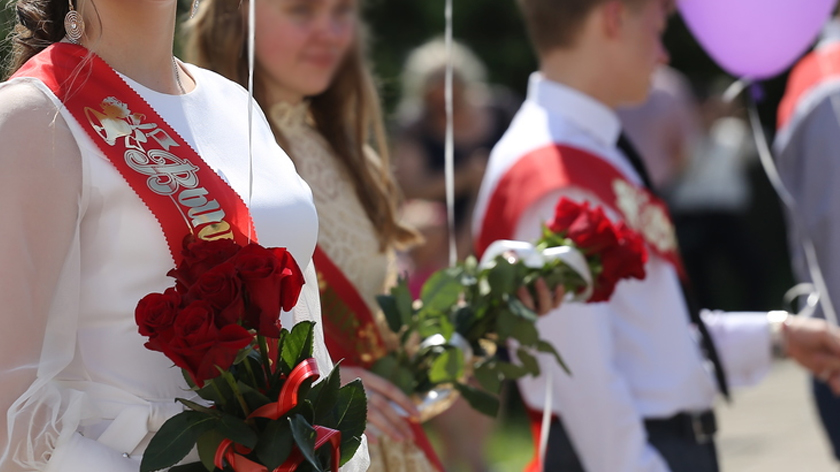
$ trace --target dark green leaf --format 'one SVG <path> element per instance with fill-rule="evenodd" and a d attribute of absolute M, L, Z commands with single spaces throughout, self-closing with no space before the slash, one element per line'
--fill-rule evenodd
<path fill-rule="evenodd" d="M 524 348 L 520 347 L 517 351 L 517 356 L 521 363 L 524 368 L 528 371 L 529 375 L 536 377 L 540 375 L 540 369 L 539 364 L 536 358 L 525 350 Z"/>
<path fill-rule="evenodd" d="M 240 350 L 235 359 L 233 364 L 236 365 L 240 364 L 243 361 L 254 351 L 253 346 L 254 345 L 251 345 L 246 348 L 241 350 Z"/>
<path fill-rule="evenodd" d="M 496 370 L 502 375 L 505 380 L 515 380 L 523 377 L 529 374 L 528 373 L 527 370 L 520 366 L 506 362 L 499 361 L 496 365 Z"/>
<path fill-rule="evenodd" d="M 520 318 L 536 323 L 538 316 L 534 311 L 528 308 L 516 297 L 510 297 L 508 300 L 509 308 L 514 314 Z"/>
<path fill-rule="evenodd" d="M 499 409 L 499 399 L 496 397 L 482 390 L 460 383 L 456 383 L 455 386 L 464 398 L 473 408 L 482 413 L 492 417 L 496 417 Z"/>
<path fill-rule="evenodd" d="M 537 351 L 545 353 L 549 353 L 553 355 L 558 363 L 568 375 L 572 375 L 571 371 L 553 345 L 545 341 L 541 340 L 537 344 Z"/>
<path fill-rule="evenodd" d="M 307 461 L 311 464 L 316 471 L 320 472 L 324 472 L 319 461 L 317 459 L 315 452 L 316 433 L 313 427 L 300 415 L 294 415 L 288 419 L 291 430 L 291 434 L 299 450 Z"/>
<path fill-rule="evenodd" d="M 270 398 L 254 388 L 240 380 L 237 385 L 246 402 L 252 410 L 256 409 L 272 402 Z"/>
<path fill-rule="evenodd" d="M 378 295 L 376 298 L 379 305 L 385 317 L 390 330 L 395 333 L 399 333 L 403 325 L 403 321 L 398 308 L 396 299 L 391 295 Z"/>
<path fill-rule="evenodd" d="M 371 367 L 370 370 L 381 377 L 388 379 L 402 391 L 408 395 L 413 393 L 415 384 L 414 377 L 411 370 L 406 366 L 400 365 L 394 353 L 390 353 L 378 359 Z"/>
<path fill-rule="evenodd" d="M 317 384 L 310 392 L 309 398 L 311 399 L 314 407 L 314 421 L 316 424 L 332 427 L 334 425 L 326 424 L 325 420 L 330 417 L 333 410 L 338 400 L 338 394 L 341 386 L 340 369 L 340 365 L 337 364 L 326 378 Z"/>
<path fill-rule="evenodd" d="M 170 467 L 181 461 L 192 449 L 200 436 L 215 426 L 219 421 L 215 418 L 200 412 L 186 411 L 167 420 L 152 439 L 146 452 L 143 457 L 141 465 L 141 472 L 152 472 Z"/>
<path fill-rule="evenodd" d="M 352 458 L 360 444 L 362 435 L 366 427 L 367 409 L 367 401 L 361 380 L 357 379 L 343 386 L 339 392 L 339 397 L 336 407 L 336 417 L 338 421 L 338 430 L 342 433 L 341 448 L 341 464 L 345 463 Z"/>
<path fill-rule="evenodd" d="M 236 443 L 251 449 L 255 447 L 258 438 L 256 432 L 247 424 L 243 420 L 232 415 L 224 414 L 216 427 L 217 430 L 225 437 Z"/>
<path fill-rule="evenodd" d="M 194 462 L 192 463 L 170 467 L 169 472 L 206 472 L 209 470 L 200 462 Z"/>
<path fill-rule="evenodd" d="M 282 418 L 279 420 L 269 422 L 263 431 L 255 448 L 255 452 L 262 465 L 266 466 L 269 470 L 273 470 L 286 461 L 292 451 L 294 444 L 290 423 L 286 419 Z"/>
<path fill-rule="evenodd" d="M 511 264 L 501 256 L 495 258 L 495 265 L 492 266 L 487 274 L 487 280 L 493 292 L 497 294 L 510 294 L 514 292 L 516 288 L 515 271 Z"/>
<path fill-rule="evenodd" d="M 515 324 L 513 330 L 510 334 L 511 337 L 516 339 L 519 343 L 519 344 L 531 347 L 536 346 L 539 340 L 539 334 L 537 329 L 535 323 L 529 320 L 519 318 Z"/>
<path fill-rule="evenodd" d="M 442 312 L 447 312 L 451 307 L 457 303 L 463 288 L 459 280 L 455 278 L 444 269 L 433 274 L 425 283 L 421 291 L 421 299 L 425 308 Z"/>
<path fill-rule="evenodd" d="M 412 306 L 413 304 L 413 298 L 407 284 L 406 279 L 401 279 L 397 285 L 391 289 L 391 293 L 394 297 L 396 301 L 396 305 L 402 321 L 402 325 L 410 325 L 412 320 L 414 311 Z"/>
<path fill-rule="evenodd" d="M 214 462 L 216 453 L 220 443 L 224 440 L 224 436 L 216 430 L 213 429 L 200 436 L 197 442 L 197 450 L 202 463 L 208 471 L 214 471 L 215 467 Z"/>
<path fill-rule="evenodd" d="M 495 330 L 498 335 L 500 343 L 506 341 L 513 333 L 520 319 L 513 314 L 510 310 L 504 308 L 500 308 L 497 316 Z"/>
<path fill-rule="evenodd" d="M 308 358 L 312 357 L 313 345 L 314 322 L 308 321 L 303 321 L 295 325 L 284 340 L 280 357 L 287 367 L 291 370 L 302 361 Z"/>
<path fill-rule="evenodd" d="M 503 377 L 498 370 L 496 361 L 488 361 L 479 363 L 475 368 L 474 374 L 479 383 L 487 390 L 492 393 L 497 394 L 500 392 L 502 384 Z"/>
<path fill-rule="evenodd" d="M 457 381 L 463 374 L 464 365 L 463 358 L 463 352 L 459 349 L 453 347 L 445 350 L 435 358 L 429 371 L 429 380 L 434 384 L 447 383 Z"/>

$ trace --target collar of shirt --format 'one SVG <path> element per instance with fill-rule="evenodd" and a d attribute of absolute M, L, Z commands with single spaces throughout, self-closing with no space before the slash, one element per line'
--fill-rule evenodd
<path fill-rule="evenodd" d="M 577 90 L 563 84 L 546 79 L 540 72 L 532 74 L 529 80 L 528 94 L 527 99 L 546 109 L 549 113 L 561 115 L 567 120 L 608 147 L 615 147 L 621 131 L 621 126 L 619 118 L 616 112 L 595 99 Z"/>
<path fill-rule="evenodd" d="M 592 152 L 604 158 L 618 168 L 632 181 L 638 184 L 642 181 L 622 152 L 616 147 L 621 131 L 621 122 L 616 112 L 597 100 L 569 86 L 547 79 L 537 71 L 530 76 L 526 103 L 530 103 L 552 116 L 558 117 L 571 128 L 567 127 L 557 135 L 558 130 L 552 130 L 552 138 L 557 142 L 565 142 Z"/>

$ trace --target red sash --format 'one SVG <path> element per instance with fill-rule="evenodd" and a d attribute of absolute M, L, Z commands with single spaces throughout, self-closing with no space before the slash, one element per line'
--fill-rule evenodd
<path fill-rule="evenodd" d="M 825 81 L 834 78 L 840 78 L 840 42 L 816 49 L 806 56 L 794 67 L 788 80 L 785 95 L 779 106 L 777 128 L 782 129 L 790 123 L 801 100 L 816 87 Z"/>
<path fill-rule="evenodd" d="M 552 144 L 529 153 L 517 161 L 500 180 L 490 199 L 476 243 L 476 249 L 479 256 L 496 240 L 513 238 L 516 225 L 525 210 L 548 193 L 568 187 L 578 187 L 592 193 L 607 207 L 619 214 L 627 225 L 641 235 L 653 253 L 674 265 L 682 279 L 686 276 L 677 249 L 677 244 L 673 225 L 666 206 L 661 200 L 645 189 L 628 181 L 616 168 L 598 156 L 576 148 Z"/>
<path fill-rule="evenodd" d="M 102 59 L 80 46 L 57 42 L 29 60 L 12 78 L 27 77 L 40 79 L 58 98 L 158 220 L 167 241 L 174 262 L 180 262 L 184 236 L 191 233 L 202 240 L 233 239 L 242 246 L 257 239 L 248 208 L 235 191 L 215 173 L 176 131 Z"/>
<path fill-rule="evenodd" d="M 353 284 L 320 247 L 316 247 L 313 259 L 317 270 L 322 307 L 322 321 L 327 348 L 334 362 L 343 359 L 343 365 L 368 368 L 379 358 L 387 352 L 373 314 Z M 414 423 L 409 423 L 413 430 L 415 443 L 425 454 L 430 463 L 440 472 L 444 469 L 421 425 Z"/>

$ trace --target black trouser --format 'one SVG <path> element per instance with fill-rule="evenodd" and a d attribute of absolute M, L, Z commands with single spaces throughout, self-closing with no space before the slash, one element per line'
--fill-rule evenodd
<path fill-rule="evenodd" d="M 672 472 L 718 472 L 719 468 L 714 440 L 710 437 L 704 442 L 699 441 L 693 434 L 680 424 L 668 421 L 652 421 L 646 423 L 649 443 L 657 450 L 667 463 Z M 585 472 L 564 428 L 561 421 L 554 419 L 551 425 L 545 460 L 544 472 Z M 604 454 L 610 454 L 605 449 Z"/>

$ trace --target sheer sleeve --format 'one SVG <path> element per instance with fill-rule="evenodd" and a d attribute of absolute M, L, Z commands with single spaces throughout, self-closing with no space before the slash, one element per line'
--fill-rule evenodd
<path fill-rule="evenodd" d="M 32 80 L 17 80 L 0 85 L 0 166 L 0 216 L 3 222 L 3 243 L 0 248 L 0 404 L 5 414 L 0 417 L 0 471 L 42 470 L 58 441 L 69 440 L 77 425 L 65 429 L 63 419 L 74 402 L 49 382 L 73 359 L 79 291 L 79 233 L 83 188 L 83 166 L 79 149 L 53 98 Z"/>

